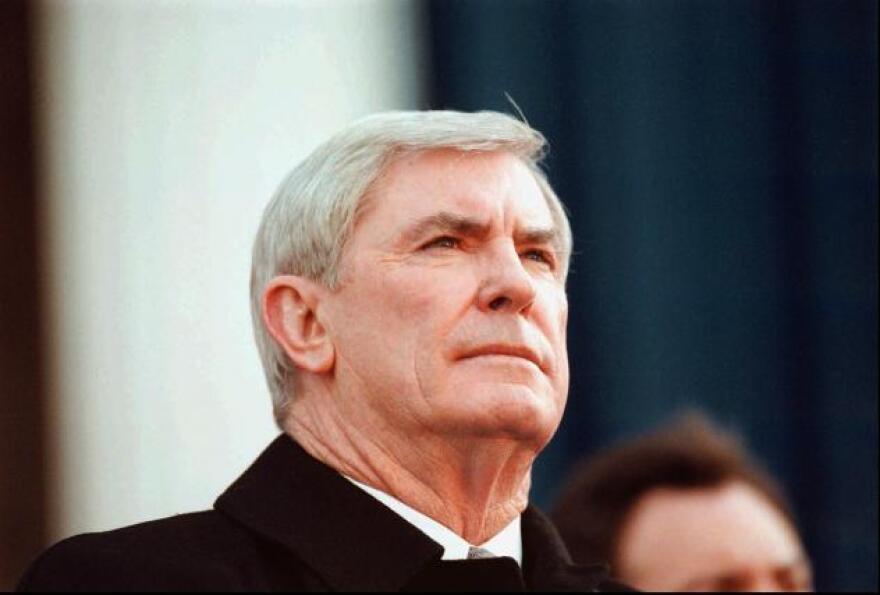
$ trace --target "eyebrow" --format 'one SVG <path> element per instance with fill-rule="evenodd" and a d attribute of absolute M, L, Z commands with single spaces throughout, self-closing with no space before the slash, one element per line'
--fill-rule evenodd
<path fill-rule="evenodd" d="M 416 241 L 430 232 L 435 231 L 447 232 L 466 237 L 474 237 L 478 238 L 488 236 L 491 226 L 489 222 L 448 212 L 440 212 L 425 217 L 417 221 L 406 229 L 403 234 L 404 241 L 408 243 Z M 553 245 L 555 250 L 562 252 L 562 244 L 561 235 L 556 227 L 547 228 L 543 227 L 530 227 L 515 231 L 514 241 L 519 244 L 548 244 Z"/>
<path fill-rule="evenodd" d="M 527 244 L 539 244 L 537 245 L 547 244 L 552 245 L 556 251 L 561 252 L 563 248 L 562 243 L 561 235 L 556 227 L 549 228 L 537 227 L 532 227 L 517 231 L 514 235 L 514 239 L 516 243 Z"/>
<path fill-rule="evenodd" d="M 433 231 L 445 231 L 468 237 L 484 237 L 489 234 L 490 224 L 487 222 L 449 212 L 440 212 L 422 218 L 406 229 L 403 234 L 403 239 L 407 242 L 415 241 Z"/>

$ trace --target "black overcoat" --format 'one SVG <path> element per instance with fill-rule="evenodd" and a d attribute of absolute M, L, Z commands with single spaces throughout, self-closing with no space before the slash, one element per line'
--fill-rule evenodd
<path fill-rule="evenodd" d="M 510 558 L 455 561 L 440 561 L 443 548 L 364 491 L 306 453 L 295 441 L 282 433 L 215 503 L 213 510 L 175 516 L 107 532 L 78 535 L 58 543 L 42 554 L 25 573 L 18 588 L 23 591 L 58 590 L 129 591 L 133 590 L 300 591 L 537 590 L 568 591 L 613 590 L 620 585 L 605 580 L 604 568 L 574 565 L 549 519 L 530 505 L 522 515 L 523 567 Z"/>

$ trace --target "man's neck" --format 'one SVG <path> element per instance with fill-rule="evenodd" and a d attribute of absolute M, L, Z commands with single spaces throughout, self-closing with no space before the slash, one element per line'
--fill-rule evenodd
<path fill-rule="evenodd" d="M 381 427 L 381 419 L 372 424 L 367 415 L 355 425 L 325 407 L 312 407 L 306 398 L 291 405 L 285 429 L 310 455 L 347 476 L 387 493 L 449 528 L 470 543 L 481 544 L 495 535 L 520 514 L 527 506 L 531 467 L 537 453 L 520 442 L 506 438 L 449 438 L 427 434 L 402 436 L 386 427 Z"/>
<path fill-rule="evenodd" d="M 354 485 L 365 491 L 399 516 L 444 548 L 443 560 L 462 560 L 470 557 L 475 546 L 479 547 L 497 557 L 510 557 L 522 566 L 521 515 L 517 517 L 497 534 L 483 544 L 471 544 L 444 525 L 416 510 L 387 493 L 343 475 Z"/>

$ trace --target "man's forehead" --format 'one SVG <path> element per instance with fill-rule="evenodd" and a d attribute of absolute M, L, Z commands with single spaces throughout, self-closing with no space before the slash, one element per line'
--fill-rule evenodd
<path fill-rule="evenodd" d="M 466 152 L 448 149 L 435 149 L 401 156 L 388 164 L 365 197 L 360 214 L 365 215 L 370 211 L 381 210 L 384 217 L 391 217 L 403 224 L 410 225 L 427 220 L 424 224 L 450 222 L 454 219 L 465 219 L 484 224 L 501 214 L 510 217 L 516 228 L 536 227 L 542 229 L 556 227 L 556 222 L 547 200 L 531 169 L 516 155 L 504 152 Z"/>

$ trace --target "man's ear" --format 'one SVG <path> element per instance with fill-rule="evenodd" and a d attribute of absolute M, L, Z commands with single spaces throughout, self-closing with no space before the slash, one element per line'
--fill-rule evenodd
<path fill-rule="evenodd" d="M 314 281 L 300 276 L 290 275 L 282 275 L 274 278 L 267 284 L 262 297 L 262 313 L 263 321 L 268 331 L 297 367 L 315 373 L 323 373 L 332 369 L 335 359 L 334 345 L 317 313 L 319 304 L 326 290 L 323 286 Z"/>

